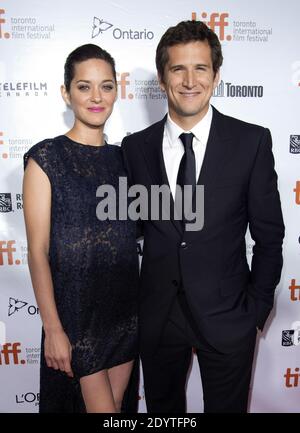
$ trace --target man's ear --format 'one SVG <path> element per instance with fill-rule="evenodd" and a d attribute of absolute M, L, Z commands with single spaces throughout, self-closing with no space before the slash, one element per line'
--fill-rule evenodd
<path fill-rule="evenodd" d="M 61 85 L 61 89 L 60 87 L 62 97 L 66 104 L 69 106 L 71 105 L 70 97 L 69 94 L 66 89 L 65 85 Z"/>
<path fill-rule="evenodd" d="M 164 93 L 165 91 L 165 85 L 163 79 L 159 73 L 158 75 L 158 80 L 160 88 Z"/>
<path fill-rule="evenodd" d="M 218 70 L 214 78 L 214 82 L 213 87 L 215 89 L 219 83 L 220 77 L 220 71 Z"/>

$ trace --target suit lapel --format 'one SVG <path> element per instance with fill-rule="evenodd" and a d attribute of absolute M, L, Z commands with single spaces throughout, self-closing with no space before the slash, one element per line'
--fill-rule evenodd
<path fill-rule="evenodd" d="M 213 107 L 213 116 L 205 153 L 197 184 L 204 186 L 204 196 L 210 193 L 211 188 L 217 180 L 220 173 L 222 173 L 222 169 L 224 162 L 228 156 L 230 148 L 230 134 L 227 132 L 225 116 L 220 113 Z M 184 232 L 186 239 L 193 238 L 197 235 L 202 236 L 205 232 L 205 205 L 204 207 L 204 226 L 202 230 L 197 232 L 191 231 Z M 204 199 L 204 204 L 208 201 Z"/>
<path fill-rule="evenodd" d="M 205 153 L 197 184 L 207 186 L 212 184 L 216 179 L 223 162 L 224 158 L 226 158 L 228 148 L 226 144 L 228 138 L 226 135 L 226 128 L 222 128 L 223 118 L 224 116 L 220 113 L 213 107 L 213 114 L 212 121 L 207 144 Z"/>
<path fill-rule="evenodd" d="M 141 145 L 141 149 L 144 155 L 145 161 L 148 168 L 149 173 L 151 177 L 153 185 L 166 185 L 170 188 L 164 162 L 162 147 L 164 131 L 165 121 L 166 123 L 167 115 L 161 121 L 157 123 Z M 170 217 L 171 221 L 176 229 L 181 236 L 182 233 L 182 226 L 180 221 L 174 219 L 174 201 L 171 193 L 170 202 Z"/>
<path fill-rule="evenodd" d="M 154 126 L 152 130 L 146 138 L 140 145 L 141 150 L 142 150 L 147 168 L 152 180 L 152 184 L 157 185 L 161 185 L 168 182 L 163 161 L 162 150 L 162 144 L 166 117 L 156 124 Z"/>

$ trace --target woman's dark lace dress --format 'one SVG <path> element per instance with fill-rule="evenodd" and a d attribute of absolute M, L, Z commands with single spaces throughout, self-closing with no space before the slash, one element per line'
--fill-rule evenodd
<path fill-rule="evenodd" d="M 44 357 L 44 334 L 42 340 L 40 388 L 40 412 L 78 412 L 84 410 L 78 378 L 135 359 L 137 347 L 137 308 L 138 262 L 136 247 L 136 230 L 134 222 L 127 220 L 113 220 L 99 221 L 96 215 L 96 208 L 101 199 L 96 197 L 97 188 L 101 185 L 108 184 L 114 186 L 118 200 L 119 176 L 125 176 L 120 147 L 109 145 L 98 147 L 76 143 L 64 135 L 51 139 L 45 140 L 32 147 L 24 157 L 25 168 L 29 157 L 33 158 L 48 176 L 51 184 L 52 199 L 51 208 L 51 225 L 49 259 L 53 279 L 55 299 L 60 319 L 72 346 L 72 368 L 76 379 L 70 379 L 63 373 L 47 367 Z"/>

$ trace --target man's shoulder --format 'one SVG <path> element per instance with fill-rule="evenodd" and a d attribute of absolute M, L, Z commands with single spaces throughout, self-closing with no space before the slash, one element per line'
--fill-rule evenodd
<path fill-rule="evenodd" d="M 263 133 L 266 129 L 266 128 L 260 125 L 252 123 L 224 114 L 220 112 L 214 108 L 214 114 L 219 124 L 221 121 L 225 127 L 226 126 L 227 129 L 233 133 L 236 132 L 243 132 L 247 131 L 248 132 L 259 133 L 259 134 Z"/>
<path fill-rule="evenodd" d="M 141 141 L 144 141 L 149 137 L 156 131 L 161 129 L 164 125 L 166 117 L 165 117 L 159 121 L 152 124 L 146 128 L 143 129 L 135 132 L 125 137 L 124 138 L 122 142 L 122 146 L 128 146 L 133 145 L 136 143 L 141 143 Z"/>

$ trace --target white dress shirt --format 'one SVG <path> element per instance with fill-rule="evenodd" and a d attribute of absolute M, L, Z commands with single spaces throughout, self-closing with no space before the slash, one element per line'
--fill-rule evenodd
<path fill-rule="evenodd" d="M 175 199 L 176 183 L 180 162 L 184 153 L 184 146 L 179 136 L 183 133 L 187 133 L 191 132 L 194 134 L 193 143 L 193 150 L 195 155 L 196 169 L 196 183 L 198 180 L 206 148 L 212 120 L 212 108 L 210 104 L 208 111 L 201 121 L 188 131 L 184 130 L 173 121 L 168 114 L 167 120 L 165 124 L 163 140 L 163 157 L 169 184 L 174 199 Z"/>

